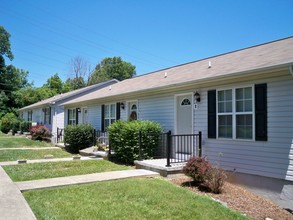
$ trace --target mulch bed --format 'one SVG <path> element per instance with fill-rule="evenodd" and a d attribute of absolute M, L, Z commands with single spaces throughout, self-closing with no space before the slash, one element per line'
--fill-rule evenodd
<path fill-rule="evenodd" d="M 240 212 L 248 217 L 255 219 L 264 220 L 265 218 L 278 219 L 293 219 L 293 215 L 283 209 L 269 200 L 256 195 L 240 186 L 226 182 L 223 188 L 223 192 L 220 194 L 215 194 L 204 191 L 199 189 L 196 185 L 192 183 L 190 178 L 183 176 L 178 177 L 170 178 L 170 181 L 175 184 L 186 188 L 196 193 L 201 195 L 205 195 L 221 201 L 227 203 L 228 207 L 232 209 Z"/>

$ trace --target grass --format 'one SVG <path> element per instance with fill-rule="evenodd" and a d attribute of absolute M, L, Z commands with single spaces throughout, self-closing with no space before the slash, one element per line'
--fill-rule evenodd
<path fill-rule="evenodd" d="M 0 162 L 7 161 L 14 161 L 24 159 L 30 160 L 35 159 L 44 159 L 44 156 L 47 155 L 53 155 L 55 159 L 56 158 L 70 157 L 73 155 L 69 153 L 60 149 L 51 149 L 31 150 L 24 150 L 18 149 L 16 150 L 0 150 Z"/>
<path fill-rule="evenodd" d="M 218 203 L 213 201 L 207 197 L 197 195 L 183 188 L 174 185 L 162 179 L 150 179 L 137 178 L 133 179 L 120 180 L 73 186 L 55 188 L 42 190 L 28 191 L 24 192 L 23 194 L 38 219 L 134 219 L 229 219 L 248 219 L 236 212 L 224 207 Z"/>
<path fill-rule="evenodd" d="M 12 136 L 4 135 L 2 132 L 0 135 L 0 148 L 22 148 L 27 147 L 31 148 L 34 147 L 49 147 L 53 145 L 45 142 L 35 141 L 22 137 L 16 136 Z"/>
<path fill-rule="evenodd" d="M 118 170 L 124 170 L 129 169 L 129 167 L 115 164 L 111 162 L 102 160 L 95 160 L 79 161 L 75 160 L 75 161 L 58 162 L 54 162 L 32 164 L 28 164 L 9 166 L 3 166 L 4 169 L 13 181 L 22 181 L 42 179 L 69 176 L 86 174 L 102 172 Z"/>

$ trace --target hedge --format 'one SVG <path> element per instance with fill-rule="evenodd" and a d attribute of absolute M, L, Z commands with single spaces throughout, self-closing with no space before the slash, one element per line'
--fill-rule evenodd
<path fill-rule="evenodd" d="M 73 153 L 77 153 L 82 149 L 88 148 L 88 147 L 92 146 L 93 142 L 93 132 L 94 128 L 90 125 L 68 125 L 64 130 L 64 141 L 66 144 L 65 149 L 70 152 Z"/>
<path fill-rule="evenodd" d="M 152 158 L 152 152 L 154 152 L 158 145 L 159 136 L 162 131 L 161 125 L 158 123 L 150 121 L 137 121 L 139 120 L 131 121 L 124 121 L 120 120 L 110 125 L 108 129 L 109 135 L 109 141 L 112 149 L 115 153 L 116 158 L 122 162 L 128 163 L 132 163 L 139 158 L 139 131 L 142 135 L 143 155 L 144 159 Z"/>

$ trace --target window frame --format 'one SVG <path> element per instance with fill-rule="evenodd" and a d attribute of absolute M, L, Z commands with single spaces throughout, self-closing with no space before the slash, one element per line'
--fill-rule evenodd
<path fill-rule="evenodd" d="M 68 125 L 76 125 L 77 110 L 76 108 L 70 108 L 69 110 L 68 108 L 68 112 L 67 110 L 68 114 L 67 116 L 68 118 Z M 71 114 L 73 117 L 74 118 L 70 118 L 70 111 L 72 111 L 72 114 Z M 74 110 L 75 114 L 73 114 L 73 112 Z"/>
<path fill-rule="evenodd" d="M 255 125 L 256 127 L 255 118 L 255 92 L 254 85 L 250 84 L 249 85 L 245 84 L 247 85 L 242 85 L 231 87 L 225 87 L 217 89 L 216 90 L 216 135 L 217 139 L 229 140 L 246 141 L 255 141 Z M 243 138 L 237 138 L 237 128 L 236 119 L 237 115 L 252 115 L 252 137 L 251 139 Z M 237 112 L 236 109 L 236 90 L 239 89 L 243 89 L 245 88 L 251 88 L 251 97 L 252 111 L 246 112 Z M 232 90 L 232 112 L 223 112 L 219 113 L 218 105 L 219 101 L 218 92 L 220 91 L 224 91 L 226 90 Z M 219 116 L 221 116 L 222 115 L 232 115 L 232 136 L 231 138 L 223 137 L 219 137 Z"/>
<path fill-rule="evenodd" d="M 50 126 L 51 122 L 51 114 L 50 107 L 45 107 L 43 113 L 44 111 L 44 124 L 49 124 Z"/>
<path fill-rule="evenodd" d="M 109 125 L 110 126 L 112 123 L 116 122 L 117 118 L 117 110 L 116 103 L 106 103 L 108 104 L 104 104 L 104 125 L 106 131 Z M 111 113 L 111 106 L 114 105 L 114 114 L 112 115 L 114 115 L 112 118 Z M 108 107 L 108 112 L 109 110 L 108 115 L 110 116 L 106 117 L 107 116 L 106 111 L 107 105 Z M 106 121 L 110 122 L 107 125 Z M 114 122 L 111 121 L 114 120 Z"/>
<path fill-rule="evenodd" d="M 33 112 L 31 109 L 29 112 L 28 110 L 27 117 L 27 121 L 30 121 L 28 122 L 32 121 L 32 118 Z"/>

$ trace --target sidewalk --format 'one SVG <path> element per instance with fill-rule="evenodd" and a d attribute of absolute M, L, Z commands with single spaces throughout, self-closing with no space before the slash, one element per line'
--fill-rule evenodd
<path fill-rule="evenodd" d="M 61 158 L 45 159 L 28 160 L 27 159 L 27 164 L 34 163 L 38 163 L 53 162 L 66 161 L 70 161 L 75 160 L 71 157 L 67 158 Z M 16 165 L 19 163 L 16 161 L 6 161 L 4 162 L 0 162 L 0 166 L 11 165 Z M 80 160 L 90 160 L 97 159 L 101 159 L 103 158 L 93 157 L 81 157 Z"/>
<path fill-rule="evenodd" d="M 28 190 L 48 188 L 63 186 L 70 185 L 74 185 L 88 183 L 96 182 L 113 180 L 129 178 L 138 177 L 153 177 L 160 176 L 159 173 L 147 170 L 141 169 L 136 169 L 134 170 L 113 171 L 109 172 L 97 173 L 83 175 L 79 175 L 66 177 L 62 177 L 46 179 L 37 180 L 20 182 L 15 182 L 15 184 L 19 189 L 20 191 L 24 191 Z"/>
<path fill-rule="evenodd" d="M 36 218 L 26 201 L 22 195 L 21 191 L 39 189 L 49 188 L 62 186 L 73 185 L 105 181 L 121 179 L 139 177 L 155 177 L 160 175 L 156 172 L 140 169 L 132 170 L 114 171 L 101 173 L 97 173 L 65 177 L 54 178 L 37 180 L 20 182 L 13 182 L 5 172 L 0 165 L 0 212 L 1 214 L 0 219 L 11 220 L 19 219 L 26 220 L 35 220 Z"/>
<path fill-rule="evenodd" d="M 0 212 L 1 214 L 0 219 L 11 220 L 21 219 L 24 220 L 32 220 L 36 219 L 36 218 L 17 186 L 15 185 L 0 165 Z"/>

